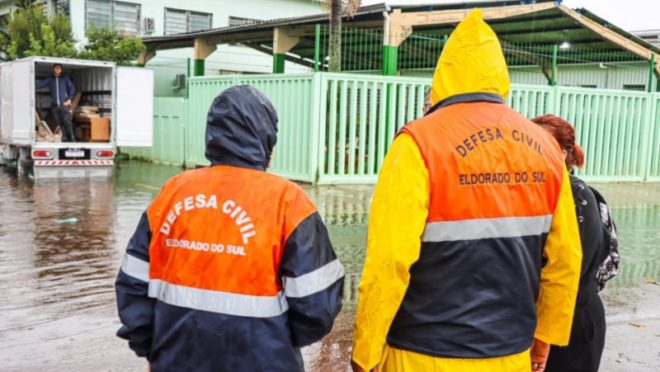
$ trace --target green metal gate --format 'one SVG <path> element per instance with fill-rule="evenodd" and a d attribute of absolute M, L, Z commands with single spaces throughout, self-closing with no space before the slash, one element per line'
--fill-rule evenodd
<path fill-rule="evenodd" d="M 199 77 L 190 80 L 188 107 L 183 109 L 164 99 L 157 99 L 154 148 L 133 153 L 162 162 L 169 162 L 194 167 L 209 164 L 204 157 L 206 115 L 212 100 L 222 91 L 232 86 L 244 84 L 252 85 L 266 94 L 278 110 L 279 122 L 278 141 L 269 170 L 293 180 L 323 184 L 354 183 L 371 183 L 376 182 L 378 171 L 396 133 L 404 124 L 421 116 L 424 103 L 424 94 L 429 84 L 429 79 L 348 74 L 317 73 L 312 75 L 270 75 Z M 507 103 L 522 114 L 530 118 L 547 113 L 555 113 L 575 125 L 578 143 L 586 150 L 586 166 L 577 173 L 590 180 L 607 181 L 627 181 L 660 180 L 660 94 L 583 88 L 524 85 L 513 85 Z M 186 111 L 185 130 L 174 124 L 172 110 Z"/>

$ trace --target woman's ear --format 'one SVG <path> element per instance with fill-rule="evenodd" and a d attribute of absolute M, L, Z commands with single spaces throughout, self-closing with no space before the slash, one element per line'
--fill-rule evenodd
<path fill-rule="evenodd" d="M 567 160 L 566 159 L 568 155 L 568 152 L 567 151 L 562 149 L 563 159 L 563 160 Z"/>

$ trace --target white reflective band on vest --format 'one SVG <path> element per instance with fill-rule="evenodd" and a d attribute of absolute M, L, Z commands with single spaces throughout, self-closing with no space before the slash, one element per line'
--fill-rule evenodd
<path fill-rule="evenodd" d="M 262 318 L 279 316 L 288 310 L 288 305 L 282 291 L 275 296 L 259 296 L 238 294 L 218 291 L 201 289 L 167 283 L 161 280 L 150 280 L 149 285 L 149 297 L 155 298 L 168 304 L 193 309 L 229 315 Z"/>
<path fill-rule="evenodd" d="M 121 269 L 125 274 L 134 278 L 145 282 L 149 282 L 149 262 L 144 261 L 133 256 L 128 254 L 125 254 Z"/>
<path fill-rule="evenodd" d="M 311 272 L 294 278 L 290 277 L 283 277 L 283 285 L 285 289 L 285 295 L 288 297 L 295 298 L 304 297 L 321 291 L 327 288 L 338 280 L 344 276 L 345 272 L 343 267 L 339 260 L 335 259 L 329 263 Z"/>
<path fill-rule="evenodd" d="M 540 235 L 549 232 L 553 215 L 540 215 L 542 216 L 492 218 L 437 222 L 427 223 L 422 238 L 422 242 L 440 242 L 498 238 L 505 238 Z"/>

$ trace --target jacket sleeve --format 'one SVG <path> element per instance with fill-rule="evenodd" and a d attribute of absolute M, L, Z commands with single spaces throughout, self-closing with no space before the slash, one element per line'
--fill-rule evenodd
<path fill-rule="evenodd" d="M 150 227 L 147 214 L 143 213 L 137 228 L 128 245 L 125 257 L 115 283 L 118 311 L 122 326 L 117 332 L 118 336 L 129 341 L 129 346 L 139 356 L 148 358 L 151 347 L 153 328 L 153 319 L 155 300 L 148 297 L 149 269 L 149 248 L 151 237 Z"/>
<path fill-rule="evenodd" d="M 67 77 L 66 80 L 67 97 L 72 100 L 73 100 L 74 97 L 76 92 L 75 86 L 70 78 Z"/>
<path fill-rule="evenodd" d="M 403 133 L 396 137 L 384 161 L 375 190 L 371 206 L 368 230 L 366 258 L 359 287 L 359 296 L 354 332 L 353 361 L 368 371 L 379 364 L 391 323 L 398 310 L 406 292 L 410 278 L 409 268 L 420 258 L 421 239 L 428 215 L 429 201 L 429 174 L 415 141 L 407 134 Z"/>
<path fill-rule="evenodd" d="M 40 89 L 44 88 L 49 85 L 50 79 L 51 78 L 46 78 L 40 81 L 36 82 L 36 89 Z"/>
<path fill-rule="evenodd" d="M 582 258 L 582 250 L 573 197 L 571 189 L 570 178 L 566 170 L 564 171 L 559 200 L 555 209 L 550 231 L 545 245 L 544 254 L 547 261 L 541 272 L 541 280 L 540 291 L 537 301 L 537 327 L 535 333 L 535 337 L 544 342 L 555 345 L 564 346 L 568 344 L 570 336 L 581 270 Z"/>
<path fill-rule="evenodd" d="M 330 332 L 335 319 L 342 307 L 342 297 L 344 278 L 344 268 L 337 258 L 330 241 L 327 230 L 319 214 L 315 210 L 299 223 L 286 239 L 285 247 L 280 266 L 280 276 L 289 307 L 288 314 L 289 325 L 294 346 L 301 347 L 317 341 Z"/>

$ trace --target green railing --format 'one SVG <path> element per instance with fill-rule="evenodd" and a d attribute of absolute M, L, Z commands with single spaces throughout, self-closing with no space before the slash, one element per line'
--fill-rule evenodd
<path fill-rule="evenodd" d="M 647 152 L 650 156 L 646 172 L 647 180 L 660 181 L 660 93 L 654 94 L 654 107 L 652 110 L 652 121 L 654 124 L 650 125 L 648 142 L 649 140 L 649 147 Z"/>
<path fill-rule="evenodd" d="M 352 74 L 323 74 L 319 76 L 321 82 L 320 101 L 325 107 L 318 119 L 322 143 L 319 147 L 320 169 L 318 183 L 373 183 L 379 168 L 396 132 L 406 123 L 420 117 L 424 103 L 424 95 L 428 80 L 409 78 L 394 78 L 374 76 L 361 76 L 357 79 Z"/>
<path fill-rule="evenodd" d="M 140 148 L 122 148 L 122 152 L 127 154 L 132 157 L 147 159 L 159 163 L 175 165 L 182 165 L 185 159 L 184 142 L 187 119 L 186 120 L 187 108 L 186 99 L 181 98 L 157 97 L 154 100 L 153 143 L 152 147 Z"/>
<path fill-rule="evenodd" d="M 155 124 L 154 147 L 149 153 L 136 154 L 156 160 L 194 167 L 209 164 L 204 157 L 204 134 L 208 109 L 214 97 L 230 86 L 249 84 L 264 92 L 278 109 L 279 121 L 278 140 L 270 170 L 290 179 L 323 184 L 375 182 L 381 164 L 395 134 L 404 124 L 421 116 L 424 103 L 424 93 L 429 83 L 429 79 L 347 74 L 316 73 L 312 75 L 282 75 L 201 77 L 190 80 L 185 130 L 173 124 L 171 111 L 181 109 L 157 99 Z M 530 118 L 547 113 L 556 113 L 575 125 L 578 143 L 586 150 L 586 167 L 577 173 L 591 180 L 606 181 L 627 181 L 660 180 L 660 94 L 582 88 L 514 85 L 507 102 L 515 109 Z"/>
<path fill-rule="evenodd" d="M 265 76 L 238 76 L 199 78 L 189 79 L 189 100 L 188 115 L 190 119 L 186 128 L 186 149 L 185 166 L 192 167 L 209 164 L 204 156 L 205 140 L 205 127 L 209 108 L 214 98 L 227 88 L 238 85 L 252 85 L 268 96 L 277 109 L 279 121 L 278 140 L 270 167 L 271 171 L 293 180 L 314 182 L 318 160 L 316 156 L 318 143 L 318 128 L 314 120 L 318 115 L 318 82 L 312 75 L 269 75 Z"/>
<path fill-rule="evenodd" d="M 646 171 L 649 158 L 648 146 L 649 134 L 654 122 L 650 110 L 653 104 L 652 95 L 645 93 L 634 93 L 622 91 L 607 91 L 593 92 L 584 89 L 563 87 L 558 90 L 558 104 L 553 111 L 576 126 L 576 141 L 584 148 L 586 156 L 586 166 L 579 173 L 593 180 L 641 181 L 647 176 Z"/>

